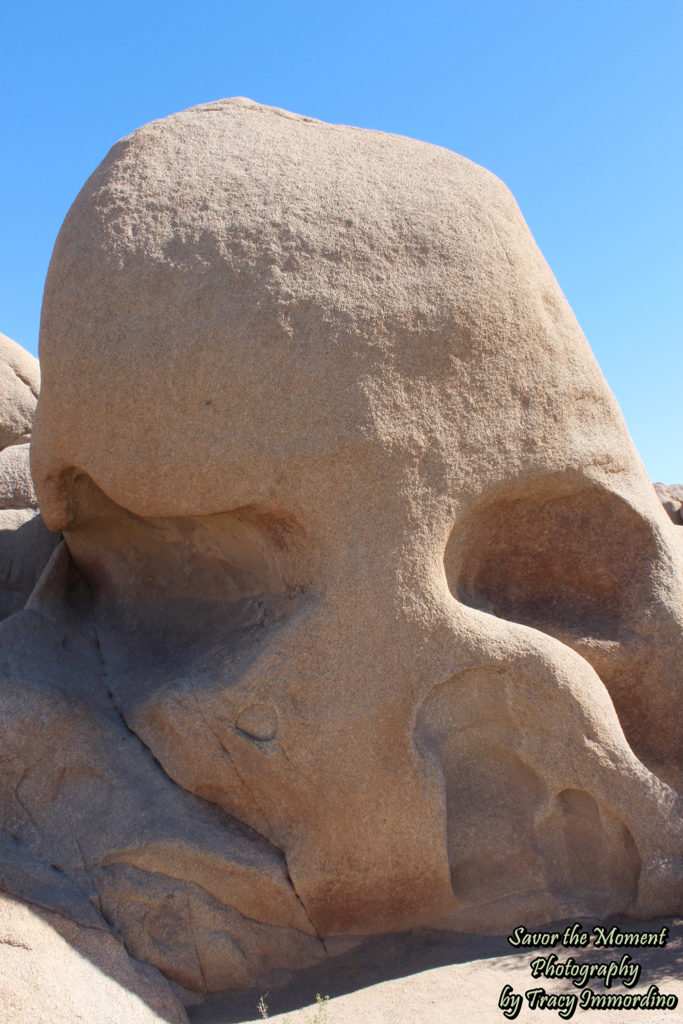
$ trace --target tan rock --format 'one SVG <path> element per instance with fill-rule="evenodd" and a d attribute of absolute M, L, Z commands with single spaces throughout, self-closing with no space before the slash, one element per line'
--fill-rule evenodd
<path fill-rule="evenodd" d="M 38 361 L 7 337 L 0 336 L 0 618 L 5 618 L 23 607 L 59 539 L 46 528 L 38 513 L 37 500 L 31 479 L 29 453 L 32 420 L 40 385 Z"/>
<path fill-rule="evenodd" d="M 665 485 L 661 483 L 655 483 L 654 486 L 658 496 L 667 513 L 672 521 L 677 524 L 683 523 L 683 517 L 680 512 L 683 507 L 683 486 L 677 485 Z"/>
<path fill-rule="evenodd" d="M 4 676 L 0 694 L 0 822 L 26 850 L 36 863 L 26 877 L 16 864 L 3 886 L 23 899 L 83 920 L 83 906 L 92 903 L 116 929 L 130 953 L 163 970 L 171 978 L 198 991 L 249 984 L 273 968 L 315 963 L 325 952 L 290 884 L 283 854 L 221 812 L 173 784 L 115 710 L 108 696 L 89 593 L 62 544 L 53 556 L 25 611 L 0 627 Z M 45 863 L 58 870 L 62 884 L 59 888 Z"/>
<path fill-rule="evenodd" d="M 0 334 L 0 449 L 16 444 L 22 444 L 30 440 L 32 422 L 40 388 L 40 373 L 38 361 L 20 346 L 5 335 Z"/>
<path fill-rule="evenodd" d="M 53 914 L 31 908 L 0 893 L 0 1004 L 3 1021 L 13 1024 L 166 1024 L 187 1024 L 187 1017 L 168 985 L 160 975 L 133 961 L 113 936 L 104 930 L 83 929 Z"/>
<path fill-rule="evenodd" d="M 639 1008 L 636 1017 L 643 1024 L 660 1024 L 663 1018 L 671 1024 L 682 1024 L 683 1010 L 681 1005 L 680 957 L 683 946 L 683 922 L 669 919 L 643 923 L 611 918 L 606 931 L 615 924 L 623 932 L 647 931 L 658 935 L 666 928 L 666 947 L 631 947 L 629 956 L 641 966 L 635 987 L 624 987 L 616 979 L 606 988 L 595 974 L 582 989 L 569 978 L 531 977 L 530 964 L 535 957 L 549 956 L 548 975 L 552 975 L 553 958 L 585 965 L 611 959 L 618 965 L 625 953 L 605 957 L 605 949 L 563 949 L 559 942 L 553 949 L 514 948 L 502 937 L 439 933 L 385 937 L 364 942 L 359 948 L 310 971 L 299 972 L 289 983 L 249 993 L 226 993 L 207 998 L 193 1013 L 195 1024 L 262 1023 L 259 1004 L 267 1006 L 268 1020 L 276 1024 L 450 1024 L 454 1021 L 466 1021 L 472 1024 L 499 1024 L 507 1019 L 499 1005 L 503 991 L 521 994 L 538 988 L 556 997 L 562 994 L 565 1012 L 573 994 L 576 1010 L 569 1018 L 595 1024 L 605 1019 L 604 1009 L 583 1010 L 576 1003 L 587 986 L 597 995 L 637 994 L 641 1000 L 653 982 L 661 993 L 678 997 L 678 1005 L 665 1011 Z M 554 1020 L 558 1011 L 531 1010 L 524 998 L 517 1024 L 536 1024 L 544 1020 Z M 612 1012 L 614 1020 L 626 1019 L 621 1012 Z"/>
<path fill-rule="evenodd" d="M 0 510 L 13 509 L 30 509 L 37 510 L 37 501 L 30 472 L 30 445 L 26 443 L 11 446 L 0 451 Z"/>
<path fill-rule="evenodd" d="M 116 145 L 84 187 L 60 231 L 46 284 L 41 342 L 43 382 L 32 447 L 33 479 L 46 522 L 66 536 L 24 613 L 3 626 L 4 688 L 6 820 L 23 843 L 93 891 L 131 950 L 187 987 L 203 992 L 268 979 L 273 970 L 319 959 L 337 938 L 428 926 L 490 932 L 561 917 L 625 912 L 642 917 L 673 912 L 680 897 L 680 800 L 669 784 L 679 773 L 683 581 L 680 538 L 657 499 L 590 350 L 508 191 L 494 176 L 452 153 L 413 140 L 333 126 L 240 100 L 206 105 L 146 126 Z M 35 749 L 38 724 L 51 740 Z"/>

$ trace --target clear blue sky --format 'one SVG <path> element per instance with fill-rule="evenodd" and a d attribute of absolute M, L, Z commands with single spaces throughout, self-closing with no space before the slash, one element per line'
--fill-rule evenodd
<path fill-rule="evenodd" d="M 683 72 L 683 2 L 480 0 L 476 2 L 309 3 L 149 2 L 26 2 L 2 4 L 0 79 L 2 158 L 0 165 L 0 330 L 36 353 L 42 288 L 52 246 L 63 217 L 84 181 L 115 141 L 145 122 L 218 97 L 240 95 L 322 119 L 409 135 L 453 149 L 492 170 L 509 185 L 578 318 L 621 405 L 634 439 L 652 479 L 683 483 Z"/>

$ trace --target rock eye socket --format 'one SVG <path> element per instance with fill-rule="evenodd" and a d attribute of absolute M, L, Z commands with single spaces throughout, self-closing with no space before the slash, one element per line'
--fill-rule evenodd
<path fill-rule="evenodd" d="M 444 563 L 450 590 L 459 601 L 502 618 L 535 627 L 573 646 L 586 638 L 616 642 L 623 637 L 625 625 L 656 597 L 649 570 L 657 558 L 655 538 L 642 518 L 616 495 L 598 488 L 587 488 L 564 494 L 547 485 L 527 485 L 527 493 L 501 492 L 472 508 L 454 528 L 445 551 Z"/>
<path fill-rule="evenodd" d="M 456 523 L 445 550 L 444 566 L 450 590 L 460 602 L 507 620 L 526 625 L 549 634 L 576 651 L 593 667 L 608 688 L 630 745 L 646 764 L 658 760 L 650 738 L 656 734 L 656 713 L 644 684 L 646 664 L 640 650 L 645 642 L 643 610 L 657 603 L 656 565 L 661 564 L 656 535 L 646 520 L 616 494 L 583 482 L 581 486 L 548 478 L 499 491 L 476 504 Z"/>

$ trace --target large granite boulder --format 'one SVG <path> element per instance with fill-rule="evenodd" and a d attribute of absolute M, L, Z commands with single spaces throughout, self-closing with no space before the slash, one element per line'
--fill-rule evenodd
<path fill-rule="evenodd" d="M 1 822 L 32 856 L 54 865 L 125 942 L 126 949 L 187 989 L 204 992 L 276 978 L 277 971 L 314 962 L 360 936 L 420 926 L 491 931 L 568 916 L 672 913 L 680 898 L 680 679 L 683 596 L 682 540 L 654 493 L 600 370 L 509 192 L 495 176 L 448 151 L 403 138 L 329 125 L 239 99 L 199 107 L 146 126 L 116 145 L 79 194 L 58 237 L 46 285 L 41 334 L 42 389 L 33 438 L 33 477 L 44 518 L 65 537 L 26 608 L 3 628 Z"/>

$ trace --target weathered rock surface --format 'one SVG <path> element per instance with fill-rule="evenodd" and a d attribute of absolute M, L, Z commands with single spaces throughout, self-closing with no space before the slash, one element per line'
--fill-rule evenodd
<path fill-rule="evenodd" d="M 66 537 L 24 612 L 2 626 L 0 821 L 37 859 L 56 866 L 113 925 L 129 951 L 198 993 L 254 983 L 278 970 L 315 962 L 348 938 L 420 926 L 490 932 L 566 916 L 673 913 L 680 898 L 680 733 L 683 591 L 682 540 L 658 501 L 589 348 L 508 191 L 494 176 L 452 153 L 408 139 L 334 126 L 239 100 L 206 105 L 146 126 L 116 145 L 83 188 L 60 231 L 46 284 L 41 339 L 43 382 L 32 447 L 33 479 L 46 522 Z"/>
<path fill-rule="evenodd" d="M 683 485 L 665 485 L 661 483 L 655 483 L 654 486 L 660 500 L 671 520 L 677 524 L 683 524 Z"/>
<path fill-rule="evenodd" d="M 38 861 L 50 865 L 71 882 L 71 904 L 83 925 L 83 907 L 93 903 L 124 940 L 129 952 L 166 972 L 174 981 L 200 991 L 251 982 L 272 968 L 316 962 L 325 953 L 290 884 L 282 854 L 204 801 L 192 797 L 170 781 L 135 735 L 128 730 L 103 687 L 102 662 L 87 586 L 75 571 L 64 544 L 55 553 L 24 613 L 6 622 L 1 633 L 4 665 L 21 667 L 21 675 L 6 672 L 0 694 L 0 818 L 6 830 Z M 65 914 L 64 889 L 58 889 L 60 904 L 55 907 L 54 874 L 42 872 L 39 892 L 24 893 L 25 877 L 6 886 L 16 894 Z"/>
<path fill-rule="evenodd" d="M 0 620 L 23 607 L 59 539 L 46 528 L 39 515 L 37 501 L 31 478 L 29 452 L 32 422 L 40 386 L 39 362 L 9 338 L 0 334 Z"/>
<path fill-rule="evenodd" d="M 80 929 L 72 923 L 54 914 L 32 908 L 0 893 L 0 1004 L 3 1022 L 11 1024 L 187 1024 L 187 1017 L 168 985 L 161 976 L 134 962 L 111 934 L 100 928 Z"/>
<path fill-rule="evenodd" d="M 0 450 L 12 445 L 21 444 L 30 441 L 32 422 L 40 388 L 40 371 L 38 361 L 20 346 L 5 335 L 0 334 Z"/>
<path fill-rule="evenodd" d="M 530 981 L 529 962 L 544 951 L 511 947 L 506 938 L 445 932 L 380 937 L 363 942 L 359 947 L 308 971 L 300 972 L 285 985 L 249 993 L 226 993 L 207 998 L 189 1011 L 193 1024 L 262 1024 L 257 1002 L 261 996 L 268 1007 L 268 1020 L 278 1024 L 451 1024 L 457 1020 L 475 1024 L 498 1024 L 506 1019 L 498 1003 L 506 985 L 518 994 L 537 986 L 552 994 L 563 993 L 579 997 L 582 991 L 568 978 Z M 611 918 L 608 930 L 615 924 L 623 932 L 667 930 L 667 947 L 639 947 L 630 951 L 642 968 L 635 988 L 624 989 L 618 982 L 603 990 L 594 980 L 587 982 L 597 992 L 644 995 L 653 982 L 662 993 L 678 995 L 680 1005 L 667 1011 L 638 1009 L 640 1024 L 660 1024 L 663 1018 L 673 1024 L 682 1021 L 680 964 L 683 951 L 683 921 L 670 919 L 645 922 Z M 605 1011 L 577 1009 L 571 1018 L 594 1024 L 605 1020 Z M 605 961 L 605 951 L 589 947 L 573 957 L 583 963 Z M 528 1008 L 526 1001 L 516 1021 L 526 1024 L 552 1019 Z M 316 1007 L 316 993 L 330 996 L 327 1007 Z M 628 1019 L 617 1012 L 612 1014 L 615 1020 Z"/>
<path fill-rule="evenodd" d="M 37 500 L 33 486 L 30 470 L 30 443 L 23 443 L 6 448 L 0 452 L 0 511 L 29 509 L 33 511 L 37 510 Z"/>

